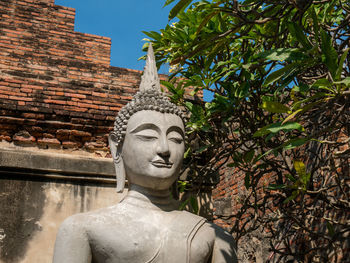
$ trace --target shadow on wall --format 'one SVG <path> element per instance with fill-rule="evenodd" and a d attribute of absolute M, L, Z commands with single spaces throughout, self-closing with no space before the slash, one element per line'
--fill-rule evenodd
<path fill-rule="evenodd" d="M 45 202 L 45 194 L 42 190 L 43 182 L 37 182 L 10 180 L 1 180 L 0 187 L 0 207 L 2 211 L 0 214 L 0 230 L 2 233 L 2 239 L 0 245 L 0 258 L 5 262 L 16 262 L 25 255 L 28 243 L 36 232 L 42 230 L 39 221 L 43 213 Z"/>

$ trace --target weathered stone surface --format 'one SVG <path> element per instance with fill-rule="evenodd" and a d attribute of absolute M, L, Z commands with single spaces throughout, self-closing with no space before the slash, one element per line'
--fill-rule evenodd
<path fill-rule="evenodd" d="M 59 225 L 66 217 L 80 212 L 84 212 L 115 204 L 122 198 L 124 194 L 116 194 L 114 185 L 107 186 L 103 185 L 97 186 L 82 182 L 76 183 L 60 181 L 54 182 L 49 182 L 45 179 L 29 180 L 24 172 L 22 176 L 3 173 L 0 166 L 0 205 L 1 209 L 0 218 L 0 262 L 5 263 L 46 263 L 52 261 L 54 243 Z"/>
<path fill-rule="evenodd" d="M 213 205 L 215 208 L 214 214 L 217 216 L 229 216 L 231 215 L 233 211 L 232 210 L 232 203 L 231 198 L 222 198 L 224 199 L 215 200 L 213 204 Z"/>
<path fill-rule="evenodd" d="M 71 174 L 94 175 L 107 176 L 114 178 L 115 174 L 112 159 L 96 158 L 89 158 L 85 157 L 62 154 L 49 153 L 37 151 L 14 150 L 6 149 L 0 149 L 0 167 L 28 169 L 32 170 L 57 172 L 55 173 Z"/>

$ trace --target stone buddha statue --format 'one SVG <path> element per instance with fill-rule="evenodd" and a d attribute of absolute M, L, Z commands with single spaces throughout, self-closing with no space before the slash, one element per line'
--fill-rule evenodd
<path fill-rule="evenodd" d="M 150 44 L 147 57 L 145 70 L 141 80 L 140 89 L 129 103 L 119 112 L 115 122 L 114 130 L 109 137 L 109 142 L 115 165 L 117 177 L 117 191 L 122 192 L 127 178 L 129 189 L 125 198 L 116 205 L 95 211 L 73 215 L 65 220 L 60 227 L 56 240 L 53 263 L 81 263 L 85 262 L 112 263 L 176 263 L 237 262 L 234 241 L 231 235 L 203 218 L 185 211 L 177 211 L 178 203 L 172 199 L 169 188 L 177 179 L 182 163 L 185 147 L 184 141 L 185 137 L 184 120 L 181 110 L 175 105 L 161 92 L 152 48 Z"/>

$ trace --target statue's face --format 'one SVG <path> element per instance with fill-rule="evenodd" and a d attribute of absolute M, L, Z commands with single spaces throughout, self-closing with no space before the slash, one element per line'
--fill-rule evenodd
<path fill-rule="evenodd" d="M 168 189 L 177 178 L 182 163 L 184 151 L 184 126 L 180 117 L 174 114 L 164 113 L 148 110 L 144 110 L 138 112 L 131 116 L 128 122 L 126 133 L 122 148 L 122 156 L 127 177 L 130 183 L 153 189 L 160 189 L 158 190 Z"/>

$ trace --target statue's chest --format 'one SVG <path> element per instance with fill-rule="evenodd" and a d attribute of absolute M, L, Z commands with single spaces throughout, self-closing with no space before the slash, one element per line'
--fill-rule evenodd
<path fill-rule="evenodd" d="M 157 263 L 186 262 L 188 257 L 188 251 L 190 254 L 191 262 L 205 262 L 212 250 L 207 246 L 199 246 L 190 242 L 188 233 L 182 231 L 181 227 L 169 227 L 169 220 L 146 216 L 137 218 L 120 218 L 117 223 L 112 224 L 108 222 L 99 223 L 97 228 L 95 226 L 93 231 L 89 231 L 89 241 L 93 257 L 93 262 L 100 263 L 120 263 L 124 262 L 133 263 Z M 206 240 L 201 240 L 201 242 L 206 243 Z"/>
<path fill-rule="evenodd" d="M 133 222 L 128 222 L 128 224 L 119 224 L 116 226 L 106 225 L 89 233 L 89 241 L 93 256 L 94 262 L 114 263 L 115 262 L 131 262 L 129 263 L 138 262 L 147 262 L 155 256 L 160 248 L 162 243 L 162 238 L 159 234 L 159 230 L 151 224 L 145 223 L 141 224 L 140 222 L 133 224 Z"/>

